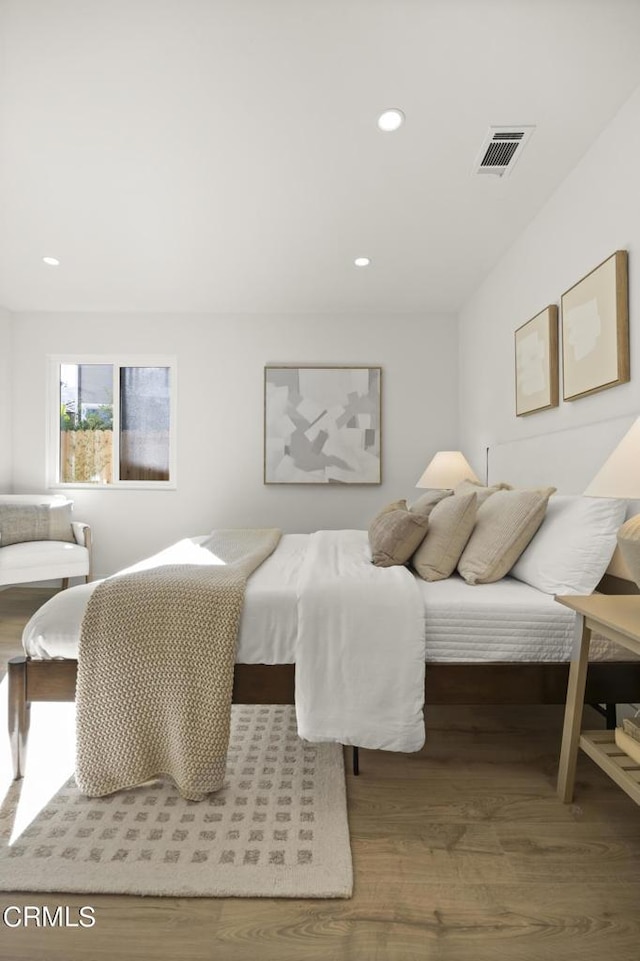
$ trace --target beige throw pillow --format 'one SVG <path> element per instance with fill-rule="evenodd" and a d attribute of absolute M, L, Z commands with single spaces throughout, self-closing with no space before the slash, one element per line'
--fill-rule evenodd
<path fill-rule="evenodd" d="M 477 500 L 478 508 L 492 495 L 500 490 L 512 490 L 511 485 L 504 483 L 500 483 L 490 486 L 485 486 L 478 482 L 472 481 L 467 479 L 458 484 L 453 492 L 456 494 L 466 494 L 475 492 L 477 496 Z"/>
<path fill-rule="evenodd" d="M 369 528 L 369 540 L 373 562 L 376 566 L 385 567 L 406 564 L 425 536 L 429 522 L 428 516 L 418 513 L 413 513 L 404 508 L 391 509 L 391 505 L 375 517 Z"/>
<path fill-rule="evenodd" d="M 514 565 L 535 534 L 544 518 L 549 498 L 556 489 L 551 487 L 533 490 L 499 490 L 488 497 L 478 510 L 475 527 L 458 565 L 458 571 L 469 584 L 494 582 L 503 578 Z"/>
<path fill-rule="evenodd" d="M 425 514 L 429 516 L 434 507 L 444 499 L 450 497 L 453 492 L 449 490 L 435 489 L 429 489 L 416 500 L 409 508 L 410 512 Z"/>
<path fill-rule="evenodd" d="M 429 518 L 429 527 L 427 535 L 412 557 L 412 565 L 421 578 L 427 581 L 435 581 L 449 577 L 455 569 L 474 527 L 477 510 L 477 496 L 474 492 L 467 494 L 458 494 L 443 500 L 435 506 Z"/>

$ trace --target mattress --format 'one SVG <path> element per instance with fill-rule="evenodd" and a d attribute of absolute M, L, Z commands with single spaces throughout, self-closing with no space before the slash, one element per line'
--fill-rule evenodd
<path fill-rule="evenodd" d="M 426 661 L 434 663 L 454 662 L 561 662 L 571 660 L 576 614 L 555 601 L 553 596 L 508 576 L 493 584 L 471 585 L 455 574 L 447 579 L 435 582 L 426 582 L 416 576 L 418 587 L 423 596 L 425 608 Z M 590 661 L 636 659 L 629 651 L 594 633 L 590 645 Z"/>
<path fill-rule="evenodd" d="M 555 602 L 553 597 L 510 577 L 490 585 L 469 585 L 457 576 L 431 583 L 415 578 L 425 606 L 426 662 L 558 662 L 570 659 L 575 617 L 573 612 Z M 297 583 L 306 548 L 308 534 L 287 534 L 282 537 L 277 549 L 254 573 L 248 581 L 236 655 L 237 663 L 294 664 L 297 629 Z M 81 622 L 88 599 L 99 581 L 59 592 L 34 614 L 24 629 L 23 646 L 28 656 L 45 659 L 77 657 Z M 203 537 L 186 540 L 155 556 L 147 563 L 176 562 L 176 547 L 183 551 L 179 558 L 192 563 L 204 563 L 206 553 L 199 545 Z M 594 634 L 590 655 L 592 660 L 629 659 L 631 655 Z"/>
<path fill-rule="evenodd" d="M 470 585 L 457 575 L 444 580 L 430 583 L 417 579 L 425 604 L 426 660 L 432 662 L 543 661 L 564 661 L 569 659 L 573 640 L 575 617 L 574 612 L 556 603 L 553 597 L 508 576 L 493 584 Z"/>

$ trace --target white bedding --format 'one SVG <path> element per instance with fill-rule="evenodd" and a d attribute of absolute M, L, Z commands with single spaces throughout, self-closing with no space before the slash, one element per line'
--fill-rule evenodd
<path fill-rule="evenodd" d="M 425 740 L 423 709 L 425 662 L 424 606 L 414 577 L 405 567 L 380 568 L 372 564 L 368 542 L 360 530 L 322 531 L 311 534 L 298 582 L 298 634 L 296 644 L 295 699 L 299 736 L 312 742 L 329 741 L 377 749 L 407 752 L 419 751 Z"/>
<path fill-rule="evenodd" d="M 250 577 L 247 584 L 236 658 L 237 663 L 281 664 L 294 662 L 297 631 L 297 581 L 306 550 L 308 535 L 291 534 L 282 536 L 277 548 Z M 82 618 L 89 597 L 99 582 L 94 582 L 59 592 L 33 615 L 23 631 L 23 647 L 29 656 L 45 659 L 77 657 Z M 120 573 L 159 563 L 215 563 L 210 553 L 199 546 L 207 537 L 203 536 L 183 541 Z"/>
<path fill-rule="evenodd" d="M 523 661 L 566 661 L 570 656 L 574 613 L 555 602 L 553 597 L 510 577 L 489 585 L 468 585 L 457 576 L 429 584 L 416 577 L 417 586 L 425 602 L 426 662 Z M 303 534 L 283 535 L 277 549 L 250 578 L 247 586 L 236 661 L 240 663 L 294 663 L 298 621 L 297 604 L 297 584 L 309 537 Z M 96 582 L 58 593 L 33 615 L 22 634 L 26 654 L 37 658 L 76 657 L 82 617 L 88 597 Z M 631 658 L 630 654 L 594 635 L 591 646 L 591 659 Z M 198 542 L 205 537 L 182 542 L 193 563 L 204 551 L 198 551 Z M 367 532 L 358 532 L 365 543 Z M 166 551 L 155 557 L 168 556 Z"/>
<path fill-rule="evenodd" d="M 569 659 L 573 637 L 574 612 L 554 602 L 553 597 L 510 577 L 490 584 L 469 585 L 460 577 L 454 577 L 434 583 L 420 582 L 427 613 L 427 660 L 435 662 L 478 661 L 560 661 Z"/>

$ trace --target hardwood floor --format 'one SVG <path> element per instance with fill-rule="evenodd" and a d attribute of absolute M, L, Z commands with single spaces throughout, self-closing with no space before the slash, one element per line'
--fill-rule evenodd
<path fill-rule="evenodd" d="M 361 751 L 361 777 L 347 776 L 355 884 L 354 897 L 348 901 L 143 898 L 0 893 L 0 905 L 95 906 L 97 922 L 93 929 L 7 928 L 0 923 L 0 957 L 6 961 L 144 961 L 148 959 L 196 961 L 464 961 L 601 961 L 636 961 L 640 953 L 640 810 L 583 754 L 579 760 L 575 804 L 562 805 L 554 792 L 563 712 L 558 708 L 465 708 L 428 709 L 428 741 L 417 756 Z M 0 593 L 0 663 L 19 651 L 21 626 L 46 595 L 23 588 Z M 600 726 L 600 719 L 589 709 L 589 726 Z"/>

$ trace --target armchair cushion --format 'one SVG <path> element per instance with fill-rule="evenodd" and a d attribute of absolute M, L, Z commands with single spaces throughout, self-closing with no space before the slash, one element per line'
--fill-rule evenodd
<path fill-rule="evenodd" d="M 20 543 L 0 548 L 0 585 L 7 585 L 74 577 L 86 577 L 90 570 L 90 555 L 88 549 L 77 544 L 57 541 L 40 541 Z"/>

